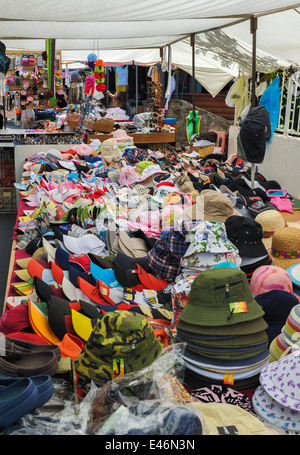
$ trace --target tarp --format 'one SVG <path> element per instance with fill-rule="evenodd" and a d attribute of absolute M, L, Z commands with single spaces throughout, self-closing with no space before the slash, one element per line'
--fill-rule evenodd
<path fill-rule="evenodd" d="M 288 0 L 253 0 L 249 3 L 242 0 L 140 0 L 136 2 L 132 0 L 103 0 L 99 1 L 83 0 L 15 0 L 11 2 L 0 0 L 0 39 L 5 43 L 7 50 L 34 51 L 45 50 L 45 38 L 56 38 L 56 49 L 62 51 L 63 61 L 86 61 L 88 53 L 95 51 L 99 57 L 109 64 L 113 62 L 149 64 L 160 62 L 160 48 L 172 44 L 172 63 L 192 74 L 191 48 L 189 38 L 190 34 L 196 33 L 196 78 L 214 97 L 226 83 L 241 72 L 251 74 L 252 35 L 250 33 L 250 16 L 258 17 L 257 44 L 257 56 L 258 70 L 266 72 L 300 63 L 300 3 L 292 3 Z"/>

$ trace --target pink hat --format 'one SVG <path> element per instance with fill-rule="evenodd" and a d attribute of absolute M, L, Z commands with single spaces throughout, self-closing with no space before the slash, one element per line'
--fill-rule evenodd
<path fill-rule="evenodd" d="M 134 183 L 136 183 L 141 180 L 141 176 L 135 171 L 134 167 L 130 166 L 124 166 L 124 167 L 120 169 L 119 184 L 122 185 L 130 185 Z"/>
<path fill-rule="evenodd" d="M 289 292 L 295 295 L 299 300 L 300 296 L 294 293 L 292 280 L 288 272 L 284 269 L 280 267 L 272 265 L 265 265 L 267 266 L 262 266 L 256 269 L 251 277 L 250 286 L 251 291 L 254 297 L 260 294 L 273 290 L 281 290 Z"/>
<path fill-rule="evenodd" d="M 128 136 L 125 130 L 121 129 L 118 129 L 113 132 L 113 138 L 117 141 L 119 142 L 124 141 L 133 141 L 133 137 Z"/>

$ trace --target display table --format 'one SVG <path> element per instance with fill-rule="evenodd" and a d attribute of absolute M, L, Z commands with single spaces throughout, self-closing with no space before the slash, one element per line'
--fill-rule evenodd
<path fill-rule="evenodd" d="M 170 143 L 176 143 L 176 136 L 175 132 L 154 132 L 152 133 L 140 133 L 128 134 L 128 136 L 132 137 L 135 144 L 147 144 Z M 98 139 L 102 142 L 107 139 L 113 138 L 113 134 L 107 134 L 102 133 L 98 134 L 87 134 L 87 143 L 89 144 L 93 139 Z"/>

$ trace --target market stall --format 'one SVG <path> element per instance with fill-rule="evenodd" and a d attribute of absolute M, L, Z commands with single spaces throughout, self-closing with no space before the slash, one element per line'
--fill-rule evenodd
<path fill-rule="evenodd" d="M 174 140 L 154 141 L 155 135 L 175 135 L 175 127 L 162 116 L 161 96 L 155 99 L 147 116 L 103 122 L 96 134 L 93 125 L 109 118 L 101 102 L 104 82 L 103 60 L 95 60 L 94 84 L 85 84 L 86 95 L 77 112 L 68 112 L 78 134 L 82 134 L 83 143 L 43 144 L 18 156 L 18 176 L 14 185 L 20 199 L 16 221 L 4 309 L 0 322 L 6 350 L 0 358 L 0 427 L 3 434 L 78 435 L 114 436 L 125 435 L 166 436 L 174 438 L 185 434 L 192 442 L 200 435 L 297 435 L 300 429 L 298 382 L 299 360 L 299 334 L 300 200 L 277 181 L 260 173 L 257 163 L 263 162 L 267 144 L 273 133 L 266 105 L 250 106 L 236 138 L 236 154 L 219 142 L 221 131 L 195 131 L 195 109 L 192 110 L 193 127 L 185 145 L 173 145 Z M 140 47 L 167 45 L 186 36 L 191 40 L 193 63 L 190 68 L 195 77 L 196 32 L 251 19 L 256 10 L 257 16 L 279 12 L 266 2 L 249 5 L 236 1 L 229 5 L 221 4 L 216 17 L 212 17 L 211 4 L 171 2 L 145 10 L 143 2 L 132 13 L 126 1 L 114 3 L 126 27 L 111 27 L 115 12 L 111 5 L 99 13 L 89 1 L 83 2 L 75 12 L 67 2 L 53 2 L 46 22 L 40 24 L 43 2 L 33 11 L 23 8 L 16 36 L 28 37 L 27 22 L 37 22 L 35 32 L 40 37 L 48 33 L 58 39 L 76 36 L 84 41 L 101 19 L 101 32 L 114 48 L 122 37 L 124 47 L 132 46 L 135 35 Z M 153 37 L 153 25 L 163 25 L 165 36 Z M 78 16 L 90 26 L 78 28 Z M 14 21 L 3 21 L 6 34 Z M 14 17 L 9 4 L 3 16 Z M 255 84 L 252 76 L 252 98 L 247 98 L 247 105 L 254 97 Z M 255 21 L 251 20 L 253 41 L 256 37 Z M 144 20 L 135 28 L 129 27 L 142 16 Z M 233 75 L 222 69 L 223 81 Z M 279 9 L 293 6 L 283 0 Z M 159 81 L 153 80 L 152 88 L 159 89 Z M 101 128 L 111 129 L 109 138 Z M 148 133 L 146 144 L 138 143 Z M 240 77 L 238 86 L 248 78 Z"/>

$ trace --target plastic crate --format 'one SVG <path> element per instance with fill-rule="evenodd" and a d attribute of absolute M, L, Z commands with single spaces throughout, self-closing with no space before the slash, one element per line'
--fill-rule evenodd
<path fill-rule="evenodd" d="M 14 187 L 1 187 L 0 190 L 0 213 L 15 213 L 17 212 L 16 191 Z"/>

